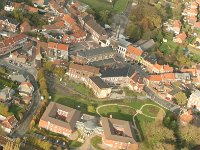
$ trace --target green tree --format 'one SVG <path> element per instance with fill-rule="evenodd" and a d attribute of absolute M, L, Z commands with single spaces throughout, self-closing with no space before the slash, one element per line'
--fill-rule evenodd
<path fill-rule="evenodd" d="M 182 106 L 186 104 L 187 103 L 187 99 L 186 94 L 182 92 L 178 92 L 175 96 L 175 100 L 177 104 Z"/>
<path fill-rule="evenodd" d="M 12 115 L 11 114 L 9 111 L 9 109 L 7 105 L 3 103 L 0 103 L 0 114 L 7 117 L 8 116 Z"/>
<path fill-rule="evenodd" d="M 193 125 L 189 124 L 186 126 L 181 126 L 180 129 L 180 135 L 182 139 L 186 141 L 186 147 L 190 149 L 195 146 L 198 145 L 200 145 L 200 139 L 199 141 L 200 137 L 200 132 L 199 128 Z"/>
<path fill-rule="evenodd" d="M 108 10 L 103 10 L 99 12 L 100 17 L 101 19 L 99 20 L 101 20 L 103 24 L 108 23 L 109 18 L 110 14 L 110 11 Z"/>
<path fill-rule="evenodd" d="M 87 110 L 87 111 L 91 113 L 95 113 L 95 111 L 96 111 L 94 106 L 90 105 L 88 105 Z"/>
<path fill-rule="evenodd" d="M 6 69 L 4 67 L 0 67 L 0 73 L 5 74 L 6 73 Z"/>

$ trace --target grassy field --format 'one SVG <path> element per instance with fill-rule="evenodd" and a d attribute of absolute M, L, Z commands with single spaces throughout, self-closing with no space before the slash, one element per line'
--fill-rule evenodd
<path fill-rule="evenodd" d="M 129 0 L 117 0 L 117 1 L 114 6 L 114 9 L 111 3 L 107 2 L 105 1 L 107 0 L 80 0 L 84 3 L 88 5 L 93 9 L 96 11 L 94 12 L 98 12 L 102 10 L 113 10 L 115 12 L 119 13 L 123 12 L 126 8 L 128 1 Z"/>

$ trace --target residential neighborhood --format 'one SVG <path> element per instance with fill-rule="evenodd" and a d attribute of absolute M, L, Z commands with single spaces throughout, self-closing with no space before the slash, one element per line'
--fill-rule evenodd
<path fill-rule="evenodd" d="M 11 149 L 20 150 L 34 149 L 41 150 L 122 150 L 159 150 L 163 149 L 176 150 L 200 150 L 200 35 L 200 0 L 166 0 L 162 1 L 156 0 L 4 0 L 0 0 L 0 149 L 11 150 Z"/>

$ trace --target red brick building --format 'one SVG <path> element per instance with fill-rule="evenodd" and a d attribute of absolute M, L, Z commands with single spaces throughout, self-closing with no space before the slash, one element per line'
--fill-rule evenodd
<path fill-rule="evenodd" d="M 70 136 L 71 133 L 76 130 L 75 126 L 78 119 L 79 121 L 81 112 L 77 110 L 71 108 L 54 102 L 51 102 L 46 109 L 43 115 L 40 120 L 39 124 L 39 128 L 45 128 L 43 129 L 49 130 L 56 133 L 62 134 L 66 136 Z"/>
<path fill-rule="evenodd" d="M 102 139 L 102 143 L 107 146 L 111 148 L 120 149 L 132 150 L 136 150 L 138 149 L 138 145 L 136 141 L 135 140 L 135 134 L 133 129 L 133 125 L 130 122 L 116 119 L 108 118 L 104 117 L 101 119 L 101 123 L 104 131 L 103 130 Z"/>

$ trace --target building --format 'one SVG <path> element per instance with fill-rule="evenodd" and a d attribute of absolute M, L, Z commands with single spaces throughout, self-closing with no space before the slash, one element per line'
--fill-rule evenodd
<path fill-rule="evenodd" d="M 108 36 L 105 30 L 102 26 L 97 23 L 93 16 L 90 15 L 86 13 L 82 14 L 84 15 L 80 15 L 79 19 L 84 29 L 89 32 L 92 36 L 93 39 L 98 43 L 102 40 L 104 40 L 108 39 Z"/>
<path fill-rule="evenodd" d="M 70 136 L 72 132 L 76 130 L 75 126 L 77 121 L 80 119 L 81 112 L 77 110 L 71 108 L 54 102 L 51 102 L 46 109 L 39 122 L 39 128 L 43 128 L 50 131 L 60 134 L 62 134 L 69 137 Z"/>
<path fill-rule="evenodd" d="M 32 82 L 22 82 L 19 86 L 19 94 L 23 96 L 32 96 L 32 94 L 34 90 L 34 88 L 32 84 L 30 83 Z"/>
<path fill-rule="evenodd" d="M 131 43 L 123 39 L 119 39 L 118 44 L 117 53 L 124 58 L 125 57 L 128 46 L 132 44 Z"/>
<path fill-rule="evenodd" d="M 193 91 L 188 100 L 188 102 L 187 107 L 190 108 L 194 108 L 196 110 L 200 111 L 200 91 L 198 90 L 194 90 L 196 91 Z"/>
<path fill-rule="evenodd" d="M 67 73 L 70 78 L 75 79 L 79 81 L 80 81 L 84 82 L 85 79 L 93 76 L 96 76 L 100 75 L 100 69 L 92 66 L 85 65 L 73 64 L 72 63 L 69 65 L 69 69 L 68 73 Z"/>
<path fill-rule="evenodd" d="M 175 20 L 174 19 L 173 24 L 171 28 L 171 32 L 172 30 L 177 36 L 179 34 L 182 26 L 182 24 L 180 20 Z"/>
<path fill-rule="evenodd" d="M 12 98 L 15 93 L 15 91 L 9 87 L 7 87 L 3 88 L 0 92 L 0 102 L 6 103 L 7 102 L 12 99 Z"/>
<path fill-rule="evenodd" d="M 53 60 L 60 59 L 67 59 L 68 61 L 68 47 L 69 49 L 68 45 L 59 43 L 49 42 L 48 43 L 48 49 L 46 53 L 48 55 L 46 56 Z"/>
<path fill-rule="evenodd" d="M 8 32 L 16 33 L 18 29 L 20 24 L 19 23 L 19 22 L 14 19 L 8 17 L 0 16 L 0 29 Z"/>
<path fill-rule="evenodd" d="M 136 150 L 138 149 L 138 145 L 136 141 L 135 140 L 135 134 L 132 123 L 131 122 L 119 120 L 118 119 L 114 119 L 110 118 L 102 117 L 101 122 L 103 129 L 102 139 L 102 143 L 111 148 L 118 149 L 135 150 Z"/>
<path fill-rule="evenodd" d="M 127 60 L 130 60 L 139 61 L 141 56 L 143 52 L 141 49 L 137 48 L 132 45 L 128 45 L 127 50 L 125 56 Z"/>
<path fill-rule="evenodd" d="M 30 24 L 26 21 L 24 22 L 20 25 L 20 31 L 22 32 L 26 32 L 31 30 L 31 28 Z"/>
<path fill-rule="evenodd" d="M 89 63 L 98 61 L 107 59 L 112 58 L 116 55 L 116 54 L 112 47 L 101 47 L 93 49 L 92 49 L 85 51 L 81 51 L 77 52 L 73 59 L 76 63 L 83 64 L 87 64 Z"/>
<path fill-rule="evenodd" d="M 54 13 L 56 15 L 62 16 L 65 12 L 64 8 L 63 7 L 63 2 L 60 1 L 60 3 L 56 0 L 50 0 L 49 3 L 49 7 Z"/>
<path fill-rule="evenodd" d="M 19 34 L 13 37 L 7 38 L 6 38 L 1 42 L 0 43 L 0 55 L 8 54 L 15 50 L 20 48 L 24 46 L 24 45 L 27 41 L 28 37 L 26 35 L 22 34 Z"/>
<path fill-rule="evenodd" d="M 9 115 L 6 119 L 1 122 L 2 129 L 6 132 L 9 133 L 11 133 L 12 129 L 13 129 L 17 126 L 18 122 L 14 115 L 10 116 Z"/>
<path fill-rule="evenodd" d="M 107 83 L 106 83 L 98 76 L 94 76 L 96 77 L 92 77 L 86 78 L 84 82 L 86 86 L 87 86 L 91 89 L 93 90 L 94 95 L 98 98 L 105 98 L 110 96 L 111 92 L 111 87 L 108 86 Z"/>
<path fill-rule="evenodd" d="M 179 34 L 172 40 L 177 43 L 182 43 L 186 40 L 187 36 L 185 32 L 183 32 Z"/>

